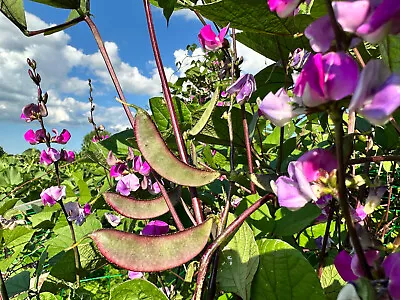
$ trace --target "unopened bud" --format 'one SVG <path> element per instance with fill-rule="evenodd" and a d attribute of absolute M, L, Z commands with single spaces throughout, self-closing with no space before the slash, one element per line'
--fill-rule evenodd
<path fill-rule="evenodd" d="M 39 73 L 37 73 L 36 78 L 36 79 L 38 83 L 39 85 L 41 81 L 41 77 Z"/>
<path fill-rule="evenodd" d="M 47 104 L 48 98 L 48 93 L 47 92 L 43 95 L 42 100 L 44 104 Z"/>
<path fill-rule="evenodd" d="M 47 117 L 48 115 L 48 111 L 46 105 L 42 100 L 39 104 L 40 114 L 43 117 Z"/>
<path fill-rule="evenodd" d="M 33 58 L 31 61 L 31 65 L 32 69 L 34 69 L 35 71 L 37 63 L 36 62 Z"/>
<path fill-rule="evenodd" d="M 98 126 L 98 130 L 103 131 L 105 130 L 104 124 L 103 126 L 102 124 Z"/>

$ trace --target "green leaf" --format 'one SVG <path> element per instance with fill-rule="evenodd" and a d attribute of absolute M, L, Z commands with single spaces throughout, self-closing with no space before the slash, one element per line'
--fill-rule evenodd
<path fill-rule="evenodd" d="M 30 280 L 30 272 L 28 271 L 23 271 L 7 280 L 5 283 L 8 294 L 10 298 L 18 294 L 26 291 L 29 290 Z"/>
<path fill-rule="evenodd" d="M 110 229 L 102 229 L 95 232 L 90 235 L 96 244 L 99 250 L 108 260 L 116 265 L 125 269 L 146 272 L 162 271 L 176 267 L 191 260 L 202 251 L 208 240 L 214 220 L 211 218 L 203 223 L 194 227 L 178 232 L 171 234 L 156 236 L 146 236 Z"/>
<path fill-rule="evenodd" d="M 40 293 L 40 300 L 58 300 L 58 298 L 53 294 L 49 292 L 43 292 L 45 293 Z"/>
<path fill-rule="evenodd" d="M 276 64 L 273 64 L 258 72 L 255 76 L 257 86 L 257 90 L 253 94 L 253 98 L 259 97 L 262 99 L 270 92 L 276 93 L 280 88 L 285 87 L 285 83 L 291 86 L 292 82 L 291 76 L 286 76 L 285 70 L 281 67 Z"/>
<path fill-rule="evenodd" d="M 291 211 L 286 208 L 281 208 L 276 211 L 275 216 L 276 227 L 275 225 L 274 233 L 279 236 L 288 236 L 298 232 L 305 227 L 310 224 L 321 214 L 321 210 L 315 205 L 310 203 L 302 208 L 296 211 Z"/>
<path fill-rule="evenodd" d="M 256 237 L 259 235 L 264 235 L 272 232 L 274 228 L 274 224 L 275 222 L 270 213 L 268 206 L 265 204 L 248 217 L 246 221 L 251 227 Z M 249 207 L 257 201 L 258 201 L 260 197 L 257 193 L 253 195 L 250 195 L 242 199 L 238 207 L 236 209 L 234 214 L 239 215 L 245 211 Z"/>
<path fill-rule="evenodd" d="M 177 5 L 177 0 L 157 0 L 159 5 L 163 10 L 163 13 L 167 21 L 167 25 L 168 25 L 170 17 L 172 14 L 174 10 L 176 3 Z"/>
<path fill-rule="evenodd" d="M 392 72 L 400 72 L 400 36 L 396 35 L 389 35 L 379 44 L 379 48 L 383 59 L 389 67 L 390 68 Z"/>
<path fill-rule="evenodd" d="M 31 0 L 31 1 L 40 3 L 44 4 L 58 8 L 71 9 L 78 9 L 80 6 L 80 0 Z"/>
<path fill-rule="evenodd" d="M 339 293 L 342 288 L 346 283 L 341 277 L 337 271 L 336 267 L 334 265 L 330 265 L 325 267 L 324 266 L 320 281 L 325 294 L 327 300 L 336 300 Z"/>
<path fill-rule="evenodd" d="M 26 19 L 23 0 L 0 0 L 0 11 L 12 22 L 23 32 L 26 32 L 27 28 Z"/>
<path fill-rule="evenodd" d="M 190 135 L 194 136 L 200 133 L 206 125 L 210 118 L 214 108 L 219 98 L 219 88 L 217 88 L 214 93 L 212 99 L 208 103 L 206 108 L 201 117 L 197 122 L 193 128 L 188 132 Z"/>
<path fill-rule="evenodd" d="M 260 259 L 259 267 L 254 279 L 251 292 L 251 300 L 269 299 L 273 300 L 282 299 L 301 300 L 305 299 L 314 300 L 318 300 L 325 299 L 324 294 L 315 271 L 309 263 L 300 252 L 281 240 L 267 239 L 256 241 L 259 247 Z"/>
<path fill-rule="evenodd" d="M 268 192 L 273 192 L 273 191 L 270 184 L 271 180 L 276 180 L 277 178 L 278 177 L 274 174 L 256 174 L 252 173 L 254 174 L 249 174 L 249 177 L 252 182 L 260 188 Z"/>
<path fill-rule="evenodd" d="M 163 177 L 175 183 L 186 186 L 202 186 L 210 183 L 220 177 L 220 173 L 216 171 L 201 170 L 188 165 L 184 163 L 174 156 L 174 155 L 166 145 L 155 125 L 148 114 L 144 111 L 138 110 L 135 120 L 135 133 L 138 146 L 144 158 L 155 171 Z"/>
<path fill-rule="evenodd" d="M 39 261 L 37 265 L 36 272 L 36 276 L 35 287 L 38 286 L 40 276 L 43 270 L 44 264 L 46 260 L 48 255 L 47 250 L 47 246 L 46 248 L 42 253 L 40 256 Z"/>
<path fill-rule="evenodd" d="M 238 295 L 245 300 L 250 299 L 251 285 L 255 273 L 256 273 L 259 262 L 258 249 L 252 230 L 248 224 L 244 222 L 226 246 L 222 249 L 219 268 L 217 275 L 217 282 L 219 283 L 220 289 L 226 292 L 232 292 Z M 234 215 L 229 214 L 228 219 L 228 225 L 235 219 Z"/>
<path fill-rule="evenodd" d="M 156 300 L 168 300 L 168 298 L 153 284 L 148 281 L 141 279 L 135 279 L 123 283 L 116 286 L 111 290 L 110 300 L 151 300 L 149 299 Z"/>

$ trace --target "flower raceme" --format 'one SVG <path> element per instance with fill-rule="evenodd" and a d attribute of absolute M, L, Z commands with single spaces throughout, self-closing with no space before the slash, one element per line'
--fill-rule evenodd
<path fill-rule="evenodd" d="M 396 74 L 391 74 L 389 69 L 382 60 L 370 60 L 361 73 L 359 81 L 349 106 L 349 110 L 358 112 L 374 125 L 383 125 L 389 120 L 391 115 L 400 105 L 400 76 Z"/>
<path fill-rule="evenodd" d="M 369 250 L 364 252 L 368 265 L 374 269 L 378 269 L 381 265 L 383 272 L 377 272 L 377 274 L 383 274 L 388 281 L 388 286 L 387 286 L 389 294 L 393 300 L 400 300 L 400 253 L 393 253 L 389 255 L 381 262 L 379 250 Z M 346 281 L 352 281 L 364 276 L 365 275 L 357 255 L 356 254 L 352 256 L 343 249 L 336 257 L 334 261 L 334 264 L 341 277 Z"/>
<path fill-rule="evenodd" d="M 65 197 L 66 194 L 65 189 L 67 187 L 63 186 L 59 186 L 61 187 L 56 186 L 52 186 L 52 187 L 45 189 L 40 195 L 41 199 L 43 204 L 46 205 L 52 206 L 63 197 Z"/>
<path fill-rule="evenodd" d="M 40 163 L 46 165 L 46 166 L 50 165 L 54 162 L 58 161 L 62 161 L 73 162 L 75 159 L 75 153 L 72 151 L 68 151 L 63 149 L 59 151 L 53 148 L 48 148 L 44 150 L 43 149 L 40 155 Z"/>
<path fill-rule="evenodd" d="M 357 85 L 359 74 L 358 66 L 352 57 L 342 52 L 331 52 L 324 55 L 319 53 L 310 57 L 306 63 L 295 83 L 294 94 L 301 98 L 303 105 L 310 107 L 315 107 L 333 100 L 340 100 L 347 96 L 351 95 L 354 91 Z"/>
<path fill-rule="evenodd" d="M 333 1 L 332 5 L 337 21 L 341 26 L 344 31 L 355 34 L 359 36 L 370 43 L 376 43 L 382 40 L 388 33 L 395 34 L 400 33 L 400 27 L 398 21 L 400 17 L 400 1 L 394 0 L 359 0 L 357 1 Z M 305 31 L 306 37 L 310 39 L 310 44 L 313 50 L 317 52 L 325 52 L 330 48 L 331 44 L 335 37 L 328 14 L 315 21 L 308 26 Z"/>
<path fill-rule="evenodd" d="M 249 100 L 252 94 L 256 89 L 256 82 L 254 76 L 251 74 L 246 74 L 241 76 L 238 80 L 226 89 L 226 93 L 230 95 L 236 93 L 236 97 L 237 103 L 242 104 L 248 100 Z"/>
<path fill-rule="evenodd" d="M 280 176 L 273 185 L 275 192 L 277 195 L 280 206 L 293 210 L 299 209 L 311 201 L 317 202 L 324 194 L 321 190 L 324 186 L 318 181 L 322 178 L 329 177 L 331 172 L 337 168 L 337 161 L 334 155 L 326 149 L 314 149 L 304 154 L 296 161 L 289 164 L 288 169 L 289 177 L 285 176 Z"/>
<path fill-rule="evenodd" d="M 198 35 L 199 41 L 201 45 L 204 49 L 212 51 L 217 50 L 223 48 L 225 39 L 225 37 L 229 29 L 229 23 L 227 26 L 221 29 L 218 35 L 217 36 L 211 28 L 211 25 L 206 25 L 201 29 L 199 34 Z"/>

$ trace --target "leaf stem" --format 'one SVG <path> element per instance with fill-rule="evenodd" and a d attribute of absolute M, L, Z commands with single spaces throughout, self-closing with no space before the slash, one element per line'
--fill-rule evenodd
<path fill-rule="evenodd" d="M 197 278 L 197 283 L 193 300 L 201 300 L 202 296 L 202 290 L 206 276 L 208 266 L 213 253 L 217 250 L 219 246 L 233 234 L 236 232 L 236 231 L 250 215 L 258 209 L 269 200 L 275 197 L 273 194 L 267 194 L 261 198 L 256 202 L 248 208 L 226 228 L 218 238 L 211 244 L 208 247 L 204 253 L 200 262 L 199 270 Z"/>
<path fill-rule="evenodd" d="M 336 156 L 338 161 L 337 180 L 339 199 L 340 206 L 345 219 L 350 237 L 355 251 L 360 261 L 362 267 L 367 278 L 372 279 L 372 275 L 368 264 L 355 229 L 348 202 L 347 192 L 346 183 L 345 185 L 346 167 L 344 162 L 343 143 L 343 135 L 344 137 L 342 122 L 343 122 L 342 117 L 343 113 L 341 109 L 338 109 L 338 111 L 332 113 L 332 119 L 334 123 L 335 127 Z"/>
<path fill-rule="evenodd" d="M 1 270 L 0 273 L 0 291 L 1 299 L 4 300 L 9 300 L 9 299 L 5 283 L 3 277 Z"/>
<path fill-rule="evenodd" d="M 67 28 L 79 23 L 85 19 L 85 17 L 84 16 L 80 16 L 64 23 L 58 25 L 43 29 L 32 31 L 24 32 L 25 35 L 29 37 L 35 36 L 36 35 L 50 33 L 48 32 L 54 33 L 58 31 L 61 31 Z"/>
<path fill-rule="evenodd" d="M 114 69 L 103 41 L 95 23 L 91 20 L 90 16 L 85 16 L 84 19 L 91 31 L 97 44 L 106 66 L 114 85 L 123 106 L 125 112 L 133 129 L 134 127 L 134 118 L 129 108 L 126 104 L 126 100 L 117 76 Z"/>
<path fill-rule="evenodd" d="M 143 0 L 144 6 L 148 27 L 151 42 L 156 63 L 162 86 L 164 97 L 166 101 L 171 120 L 173 130 L 177 144 L 178 149 L 181 159 L 184 163 L 188 164 L 188 157 L 182 135 L 180 131 L 176 114 L 173 103 L 171 94 L 168 86 L 168 82 L 166 77 L 160 52 L 158 46 L 156 35 L 151 12 L 149 0 Z M 197 224 L 201 224 L 204 220 L 202 209 L 202 205 L 200 200 L 197 194 L 197 189 L 193 187 L 189 187 L 190 192 L 192 200 L 192 205 Z"/>

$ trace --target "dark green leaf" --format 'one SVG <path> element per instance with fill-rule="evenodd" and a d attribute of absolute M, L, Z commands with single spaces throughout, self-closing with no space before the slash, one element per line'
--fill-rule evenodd
<path fill-rule="evenodd" d="M 250 299 L 251 284 L 259 263 L 258 248 L 252 230 L 248 224 L 244 222 L 226 246 L 222 249 L 220 261 L 220 265 L 218 269 L 217 278 L 221 290 L 234 293 L 238 295 L 245 300 Z M 228 225 L 236 218 L 231 213 L 228 217 Z"/>
<path fill-rule="evenodd" d="M 30 281 L 30 272 L 28 271 L 23 271 L 7 280 L 5 283 L 8 294 L 10 298 L 29 289 Z"/>
<path fill-rule="evenodd" d="M 396 35 L 388 35 L 384 40 L 384 41 L 380 43 L 380 51 L 383 59 L 387 64 L 393 73 L 394 72 L 400 72 L 400 36 Z"/>
<path fill-rule="evenodd" d="M 302 300 L 306 299 L 313 300 L 320 300 L 325 299 L 324 294 L 315 271 L 309 263 L 300 252 L 295 249 L 285 242 L 278 240 L 263 239 L 258 241 L 260 257 L 260 263 L 252 285 L 251 300 L 278 299 Z"/>
<path fill-rule="evenodd" d="M 111 295 L 110 300 L 169 300 L 155 285 L 148 281 L 141 279 L 135 279 L 123 283 L 116 286 L 111 290 Z"/>
<path fill-rule="evenodd" d="M 170 17 L 172 14 L 174 10 L 177 0 L 158 0 L 158 2 L 159 6 L 163 9 L 163 13 L 167 21 L 167 25 L 168 25 Z"/>
<path fill-rule="evenodd" d="M 27 28 L 26 19 L 23 0 L 0 0 L 0 9 L 3 14 L 21 30 L 21 31 L 26 32 Z"/>

